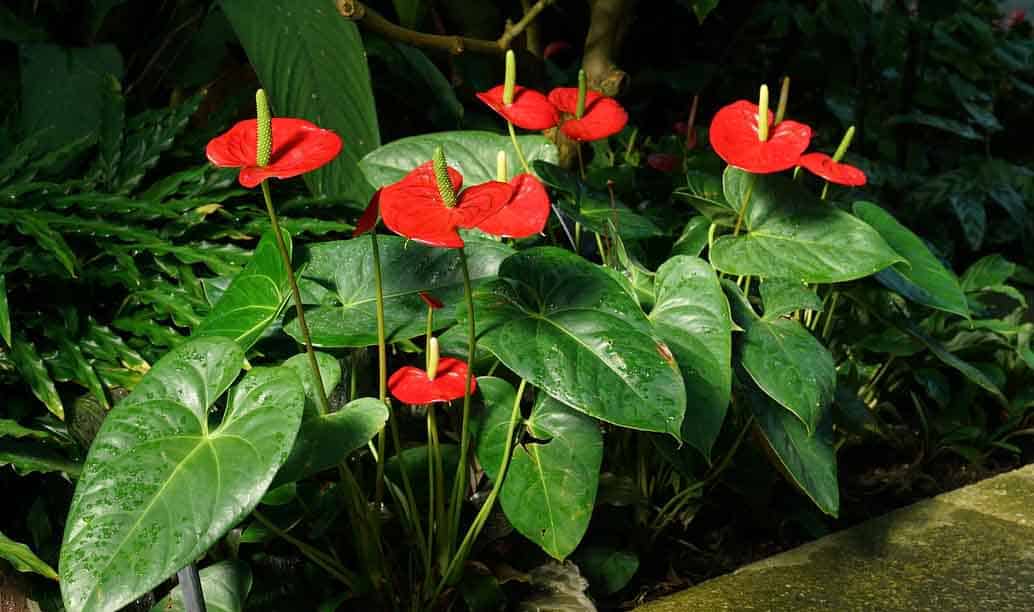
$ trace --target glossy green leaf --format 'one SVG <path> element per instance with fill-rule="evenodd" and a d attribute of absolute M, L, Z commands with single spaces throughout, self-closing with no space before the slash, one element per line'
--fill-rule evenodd
<path fill-rule="evenodd" d="M 504 151 L 507 156 L 511 176 L 523 171 L 519 164 L 518 157 L 509 138 L 496 133 L 480 131 L 449 131 L 409 137 L 389 143 L 368 154 L 361 160 L 360 165 L 368 181 L 378 188 L 398 181 L 418 166 L 431 160 L 434 150 L 441 145 L 450 166 L 462 173 L 464 186 L 470 186 L 496 179 L 496 160 L 498 151 Z M 517 138 L 529 164 L 538 159 L 556 163 L 558 154 L 555 146 L 541 135 L 524 135 Z"/>
<path fill-rule="evenodd" d="M 319 297 L 319 304 L 306 307 L 306 317 L 314 345 L 326 347 L 360 347 L 376 344 L 376 302 L 371 235 L 364 235 L 352 240 L 316 244 L 308 249 L 303 277 L 306 290 Z M 378 236 L 385 302 L 385 323 L 388 342 L 411 338 L 425 333 L 427 307 L 418 294 L 426 290 L 446 305 L 434 314 L 437 329 L 454 323 L 454 310 L 463 300 L 463 285 L 459 254 L 456 250 L 430 248 L 393 236 Z M 465 246 L 473 282 L 494 277 L 500 264 L 513 250 L 500 241 L 468 238 Z M 284 329 L 296 339 L 301 339 L 297 321 L 291 318 Z"/>
<path fill-rule="evenodd" d="M 876 278 L 881 284 L 911 300 L 924 305 L 969 318 L 969 310 L 966 298 L 955 274 L 943 266 L 922 240 L 882 208 L 867 202 L 856 202 L 853 206 L 854 213 L 878 232 L 895 251 L 905 259 L 906 263 L 896 264 L 877 273 Z"/>
<path fill-rule="evenodd" d="M 761 283 L 760 290 L 764 312 L 763 318 L 770 321 L 799 310 L 822 311 L 822 302 L 813 289 L 796 280 L 779 278 L 768 278 Z"/>
<path fill-rule="evenodd" d="M 610 595 L 624 588 L 635 574 L 639 567 L 639 558 L 634 552 L 622 550 L 607 546 L 588 546 L 578 551 L 574 556 L 574 560 L 584 576 L 588 579 L 594 590 L 605 595 Z"/>
<path fill-rule="evenodd" d="M 809 433 L 800 421 L 756 388 L 748 388 L 745 393 L 746 399 L 762 434 L 779 463 L 785 476 L 810 498 L 824 513 L 837 517 L 839 510 L 839 495 L 836 458 L 831 429 L 828 424 L 821 427 L 813 433 Z"/>
<path fill-rule="evenodd" d="M 636 302 L 600 267 L 560 248 L 540 247 L 520 252 L 506 259 L 499 269 L 500 280 L 474 290 L 478 341 L 512 371 L 559 400 L 593 417 L 628 428 L 669 433 L 678 438 L 687 400 L 682 378 L 668 348 L 658 339 Z"/>
<path fill-rule="evenodd" d="M 687 222 L 682 232 L 672 248 L 672 256 L 679 255 L 699 256 L 707 246 L 711 224 L 710 220 L 702 215 L 696 215 Z"/>
<path fill-rule="evenodd" d="M 1005 284 L 1016 272 L 1017 266 L 999 254 L 992 254 L 984 257 L 975 262 L 966 270 L 961 279 L 961 286 L 963 291 L 970 292 Z"/>
<path fill-rule="evenodd" d="M 34 473 L 66 473 L 71 479 L 79 476 L 82 466 L 53 448 L 35 440 L 0 439 L 0 466 L 11 466 L 18 474 L 23 476 Z"/>
<path fill-rule="evenodd" d="M 10 312 L 6 287 L 5 275 L 0 273 L 0 336 L 9 347 L 12 346 L 12 336 Z"/>
<path fill-rule="evenodd" d="M 43 439 L 50 439 L 53 435 L 48 431 L 35 429 L 23 426 L 14 420 L 5 418 L 0 418 L 0 437 L 26 438 Z"/>
<path fill-rule="evenodd" d="M 729 274 L 796 279 L 808 283 L 829 283 L 842 282 L 868 276 L 902 260 L 874 229 L 859 219 L 819 199 L 799 184 L 784 177 L 769 175 L 752 175 L 730 167 L 725 172 L 724 183 L 725 195 L 729 202 L 741 202 L 750 194 L 749 205 L 743 226 L 744 232 L 738 236 L 724 235 L 716 240 L 711 251 L 711 263 L 719 270 Z"/>
<path fill-rule="evenodd" d="M 12 540 L 0 531 L 0 558 L 10 563 L 17 572 L 32 572 L 53 580 L 58 580 L 58 574 L 52 567 L 40 558 L 26 545 Z"/>
<path fill-rule="evenodd" d="M 231 390 L 221 424 L 213 428 L 209 424 L 209 409 L 237 377 L 243 363 L 243 350 L 232 340 L 217 337 L 196 339 L 181 344 L 156 363 L 131 394 L 108 415 L 92 445 L 70 509 L 61 552 L 62 596 L 70 612 L 117 609 L 159 584 L 183 566 L 196 559 L 255 507 L 290 451 L 302 417 L 304 394 L 296 373 L 287 368 L 254 368 Z"/>
<path fill-rule="evenodd" d="M 724 286 L 729 294 L 735 321 L 745 330 L 740 347 L 740 363 L 760 389 L 776 402 L 798 417 L 809 432 L 814 430 L 834 396 L 836 388 L 836 371 L 832 355 L 814 336 L 797 321 L 781 318 L 771 320 L 758 318 L 735 285 L 727 282 Z"/>
<path fill-rule="evenodd" d="M 230 338 L 237 341 L 246 351 L 258 340 L 266 329 L 280 314 L 290 295 L 290 288 L 287 271 L 276 244 L 275 236 L 270 231 L 263 236 L 247 266 L 238 274 L 194 332 L 194 337 L 208 337 L 217 336 Z M 284 237 L 288 252 L 292 252 L 292 242 L 289 234 L 285 232 Z"/>
<path fill-rule="evenodd" d="M 200 581 L 207 612 L 243 612 L 245 602 L 252 586 L 252 575 L 248 565 L 241 561 L 222 561 L 199 570 Z M 151 608 L 151 612 L 188 612 L 182 598 L 182 587 L 176 586 L 168 595 Z"/>
<path fill-rule="evenodd" d="M 10 355 L 19 373 L 31 389 L 34 395 L 46 406 L 48 410 L 60 419 L 64 420 L 64 407 L 55 385 L 41 358 L 32 344 L 21 339 L 15 339 Z"/>
<path fill-rule="evenodd" d="M 314 172 L 304 175 L 305 182 L 316 196 L 344 196 L 365 204 L 373 192 L 357 166 L 362 157 L 379 146 L 379 133 L 370 77 L 362 41 L 356 24 L 340 16 L 332 3 L 324 0 L 293 0 L 288 3 L 271 0 L 220 0 L 220 4 L 236 33 L 270 98 L 274 116 L 304 118 L 339 134 L 344 142 L 342 152 L 333 162 Z"/>
<path fill-rule="evenodd" d="M 733 227 L 738 209 L 727 201 L 723 188 L 722 178 L 705 172 L 690 170 L 686 175 L 687 185 L 675 190 L 672 195 L 689 203 L 707 219 L 711 222 L 720 226 Z"/>
<path fill-rule="evenodd" d="M 685 386 L 687 411 L 681 427 L 682 440 L 696 448 L 707 458 L 722 426 L 730 400 L 732 375 L 731 370 L 731 338 L 732 322 L 728 303 L 712 267 L 697 257 L 675 256 L 658 268 L 656 280 L 657 301 L 649 316 L 657 333 L 670 348 L 679 366 Z"/>
<path fill-rule="evenodd" d="M 997 384 L 980 369 L 958 357 L 948 350 L 945 346 L 910 323 L 899 323 L 900 328 L 911 337 L 917 340 L 927 347 L 935 357 L 944 363 L 960 372 L 969 380 L 990 393 L 1003 406 L 1008 407 L 1009 402 Z"/>
<path fill-rule="evenodd" d="M 540 396 L 519 434 L 532 437 L 516 445 L 500 493 L 500 505 L 515 529 L 556 559 L 564 559 L 573 552 L 587 530 L 594 506 L 603 451 L 602 435 L 596 422 L 545 395 Z M 496 478 L 504 450 L 515 393 L 509 384 L 499 379 L 485 377 L 479 379 L 479 388 L 486 403 L 475 446 L 479 462 L 491 478 Z"/>
<path fill-rule="evenodd" d="M 292 482 L 339 464 L 353 452 L 364 445 L 383 428 L 388 418 L 387 406 L 375 398 L 359 398 L 348 403 L 336 411 L 325 414 L 321 413 L 314 377 L 306 354 L 299 354 L 285 361 L 283 366 L 294 370 L 302 382 L 306 396 L 304 417 L 290 455 L 279 471 L 271 486 Z M 317 358 L 326 393 L 330 396 L 341 380 L 341 368 L 336 358 L 324 353 L 317 353 Z"/>

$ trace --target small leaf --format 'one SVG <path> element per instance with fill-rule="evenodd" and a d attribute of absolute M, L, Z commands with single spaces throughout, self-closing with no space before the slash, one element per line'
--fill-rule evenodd
<path fill-rule="evenodd" d="M 856 202 L 853 207 L 855 214 L 875 228 L 893 249 L 907 261 L 902 264 L 896 264 L 877 273 L 876 278 L 883 285 L 918 303 L 968 318 L 969 312 L 967 301 L 956 276 L 941 264 L 922 240 L 880 207 L 867 202 Z"/>
<path fill-rule="evenodd" d="M 629 582 L 639 568 L 639 559 L 635 553 L 605 546 L 590 546 L 579 550 L 574 556 L 574 560 L 584 576 L 588 579 L 594 590 L 605 595 L 610 595 L 619 591 Z"/>
<path fill-rule="evenodd" d="M 16 473 L 22 476 L 34 473 L 60 473 L 67 474 L 69 478 L 77 478 L 81 471 L 81 464 L 71 460 L 53 448 L 32 440 L 12 440 L 0 439 L 0 466 L 10 465 Z"/>
<path fill-rule="evenodd" d="M 971 265 L 962 276 L 961 283 L 962 290 L 968 293 L 991 287 L 1003 285 L 1015 274 L 1018 266 L 996 253 L 982 258 Z"/>
<path fill-rule="evenodd" d="M 982 244 L 985 236 L 987 225 L 987 216 L 985 207 L 981 201 L 968 194 L 954 193 L 949 196 L 949 202 L 953 211 L 961 224 L 964 236 L 971 249 L 978 250 Z"/>
<path fill-rule="evenodd" d="M 724 235 L 716 240 L 711 251 L 711 261 L 716 268 L 728 274 L 791 278 L 808 283 L 837 283 L 865 277 L 902 260 L 874 229 L 859 219 L 820 200 L 797 183 L 783 177 L 771 175 L 754 175 L 729 167 L 725 172 L 724 185 L 727 201 L 741 202 L 749 197 L 749 206 L 743 225 L 746 232 L 738 236 Z"/>
<path fill-rule="evenodd" d="M 252 575 L 248 566 L 240 561 L 222 561 L 200 570 L 199 574 L 204 601 L 208 612 L 243 612 L 245 602 L 252 586 Z M 188 612 L 182 598 L 182 586 L 176 586 L 168 595 L 151 608 L 151 612 Z"/>
<path fill-rule="evenodd" d="M 798 281 L 790 279 L 770 278 L 764 280 L 760 286 L 760 290 L 764 312 L 764 319 L 770 321 L 799 310 L 822 311 L 822 302 L 814 291 Z"/>
<path fill-rule="evenodd" d="M 711 223 L 707 218 L 702 215 L 698 215 L 691 218 L 686 224 L 681 234 L 673 246 L 671 256 L 682 255 L 699 256 L 707 246 Z"/>
<path fill-rule="evenodd" d="M 32 552 L 27 545 L 12 540 L 0 531 L 0 557 L 10 563 L 17 572 L 32 572 L 53 580 L 58 580 L 58 575 L 56 571 Z"/>
<path fill-rule="evenodd" d="M 42 360 L 33 345 L 21 339 L 15 339 L 10 355 L 18 371 L 29 385 L 34 395 L 46 406 L 48 410 L 60 419 L 64 420 L 64 408 L 60 397 L 57 392 L 56 387 Z"/>

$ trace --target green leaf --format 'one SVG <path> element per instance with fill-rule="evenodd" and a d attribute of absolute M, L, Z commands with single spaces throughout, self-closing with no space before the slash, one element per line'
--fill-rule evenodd
<path fill-rule="evenodd" d="M 20 339 L 15 339 L 10 355 L 18 371 L 28 384 L 36 397 L 46 406 L 48 410 L 60 419 L 64 420 L 64 408 L 60 397 L 57 392 L 56 387 L 34 345 Z"/>
<path fill-rule="evenodd" d="M 371 235 L 364 235 L 352 240 L 320 243 L 308 248 L 303 276 L 305 288 L 321 296 L 319 304 L 306 307 L 306 317 L 313 343 L 325 347 L 361 347 L 376 344 L 376 302 Z M 408 242 L 398 236 L 377 236 L 381 263 L 385 301 L 385 323 L 388 343 L 411 338 L 425 333 L 427 307 L 418 294 L 424 291 L 436 296 L 446 307 L 435 312 L 435 328 L 447 327 L 455 321 L 454 310 L 463 300 L 463 284 L 458 251 L 451 249 L 438 249 Z M 501 242 L 467 237 L 465 248 L 473 281 L 495 277 L 500 263 L 514 251 Z M 296 318 L 285 324 L 285 331 L 300 340 L 300 332 Z"/>
<path fill-rule="evenodd" d="M 699 211 L 709 221 L 720 226 L 733 227 L 738 210 L 727 201 L 723 190 L 722 179 L 709 173 L 692 170 L 686 173 L 687 186 L 675 190 L 672 195 L 686 201 Z"/>
<path fill-rule="evenodd" d="M 490 132 L 480 131 L 448 131 L 404 138 L 385 145 L 366 155 L 359 163 L 368 181 L 377 188 L 399 181 L 413 169 L 431 160 L 435 148 L 442 146 L 449 165 L 461 172 L 464 186 L 471 186 L 496 179 L 496 157 L 499 150 L 506 152 L 511 175 L 522 172 L 515 149 L 508 137 Z M 558 154 L 555 146 L 543 136 L 537 135 L 518 136 L 518 141 L 529 163 L 541 159 L 556 164 Z"/>
<path fill-rule="evenodd" d="M 735 321 L 745 329 L 740 350 L 740 358 L 742 366 L 762 391 L 799 418 L 809 432 L 814 430 L 834 396 L 836 388 L 836 370 L 832 355 L 814 336 L 797 321 L 781 318 L 770 320 L 757 318 L 745 303 L 741 308 L 734 307 Z M 730 283 L 724 286 L 730 293 L 738 294 L 738 289 Z M 742 298 L 731 301 L 742 302 Z"/>
<path fill-rule="evenodd" d="M 294 482 L 315 473 L 339 464 L 353 452 L 364 445 L 383 428 L 388 418 L 387 406 L 376 398 L 360 398 L 350 402 L 336 411 L 326 414 L 320 412 L 318 392 L 314 384 L 315 379 L 306 354 L 299 354 L 285 361 L 283 366 L 293 370 L 302 382 L 306 396 L 304 417 L 290 455 L 278 472 L 271 486 L 275 487 L 285 483 Z M 341 380 L 341 368 L 336 358 L 324 353 L 316 353 L 325 392 L 330 396 Z"/>
<path fill-rule="evenodd" d="M 584 576 L 588 579 L 594 590 L 605 595 L 611 595 L 625 587 L 639 568 L 639 558 L 634 552 L 622 550 L 606 546 L 590 546 L 579 550 L 574 556 L 574 560 Z"/>
<path fill-rule="evenodd" d="M 10 312 L 6 287 L 5 275 L 0 272 L 0 336 L 6 343 L 9 347 L 12 346 L 12 336 Z"/>
<path fill-rule="evenodd" d="M 220 4 L 236 33 L 270 98 L 274 115 L 307 119 L 340 135 L 344 141 L 342 153 L 330 164 L 305 176 L 305 181 L 314 195 L 344 196 L 365 204 L 373 193 L 358 167 L 359 159 L 381 145 L 369 71 L 361 38 L 355 23 L 340 16 L 332 3 L 322 0 L 293 0 L 289 4 L 273 0 L 220 0 Z"/>
<path fill-rule="evenodd" d="M 48 43 L 25 43 L 18 45 L 21 82 L 21 126 L 24 134 L 35 134 L 43 150 L 50 151 L 84 137 L 95 138 L 101 121 L 102 106 L 105 100 L 103 92 L 110 74 L 120 81 L 123 73 L 122 59 L 116 47 L 109 44 L 86 47 L 67 48 Z"/>
<path fill-rule="evenodd" d="M 252 586 L 252 574 L 246 563 L 239 561 L 221 561 L 199 571 L 202 592 L 208 612 L 243 612 L 244 603 Z M 151 612 L 188 612 L 182 598 L 182 586 L 176 586 L 168 595 L 151 608 Z"/>
<path fill-rule="evenodd" d="M 676 256 L 664 263 L 658 270 L 656 279 L 657 301 L 649 316 L 657 333 L 670 348 L 679 366 L 685 386 L 688 410 L 681 427 L 681 439 L 696 448 L 707 458 L 720 431 L 729 404 L 731 391 L 731 336 L 732 322 L 728 303 L 712 267 L 698 257 Z"/>
<path fill-rule="evenodd" d="M 22 476 L 34 473 L 65 473 L 71 478 L 77 478 L 81 471 L 81 465 L 71 460 L 53 448 L 32 440 L 8 440 L 0 439 L 0 466 L 10 465 L 16 473 Z"/>
<path fill-rule="evenodd" d="M 927 347 L 940 361 L 962 373 L 965 377 L 994 396 L 1002 406 L 1008 408 L 1009 402 L 997 384 L 980 369 L 956 356 L 939 342 L 929 336 L 912 324 L 907 322 L 901 323 L 896 321 L 895 326 L 900 328 L 911 337 L 917 340 Z"/>
<path fill-rule="evenodd" d="M 19 215 L 15 223 L 19 232 L 35 239 L 39 247 L 50 254 L 61 263 L 71 277 L 76 277 L 79 265 L 75 255 L 61 234 L 53 228 L 42 218 L 38 215 Z"/>
<path fill-rule="evenodd" d="M 885 124 L 889 126 L 904 124 L 916 124 L 947 132 L 958 137 L 970 140 L 982 140 L 981 134 L 965 123 L 952 119 L 940 116 L 932 115 L 916 111 L 908 114 L 891 117 Z"/>
<path fill-rule="evenodd" d="M 764 319 L 770 321 L 799 310 L 822 311 L 822 302 L 814 291 L 798 281 L 790 279 L 774 278 L 764 279 L 760 286 L 760 290 L 764 312 Z"/>
<path fill-rule="evenodd" d="M 23 572 L 32 572 L 53 580 L 58 580 L 58 574 L 53 568 L 33 553 L 31 549 L 24 544 L 12 540 L 0 531 L 0 557 L 11 564 L 16 571 Z"/>
<path fill-rule="evenodd" d="M 964 273 L 961 280 L 961 289 L 968 293 L 992 287 L 1003 285 L 1016 273 L 1017 266 L 999 254 L 992 254 L 984 257 L 972 264 Z"/>
<path fill-rule="evenodd" d="M 832 432 L 827 423 L 810 435 L 801 421 L 772 401 L 756 388 L 746 389 L 746 398 L 760 430 L 779 463 L 785 476 L 810 498 L 826 514 L 837 517 L 839 509 L 839 494 L 835 451 L 832 441 Z"/>
<path fill-rule="evenodd" d="M 119 190 L 126 193 L 138 185 L 148 170 L 154 167 L 158 162 L 162 153 L 171 148 L 177 135 L 185 128 L 190 118 L 197 110 L 203 98 L 203 94 L 196 94 L 177 105 L 164 108 L 149 110 L 131 117 L 126 123 L 117 183 Z"/>
<path fill-rule="evenodd" d="M 686 224 L 681 234 L 672 247 L 672 256 L 679 255 L 700 256 L 704 249 L 708 245 L 708 241 L 711 223 L 707 218 L 702 215 L 698 215 L 691 218 Z"/>
<path fill-rule="evenodd" d="M 596 418 L 628 428 L 668 433 L 678 438 L 686 404 L 684 385 L 676 363 L 634 300 L 599 267 L 565 250 L 548 246 L 526 250 L 507 258 L 498 269 L 501 280 L 474 290 L 478 341 L 512 371 L 562 402 Z"/>
<path fill-rule="evenodd" d="M 209 409 L 240 373 L 244 351 L 232 340 L 212 337 L 187 341 L 165 355 L 106 419 L 92 445 L 70 509 L 61 551 L 62 595 L 69 612 L 117 609 L 153 588 L 183 566 L 195 560 L 256 506 L 291 449 L 302 415 L 305 394 L 296 374 L 288 368 L 253 368 L 230 393 L 221 423 L 210 430 Z"/>
<path fill-rule="evenodd" d="M 854 213 L 875 229 L 894 250 L 907 261 L 903 264 L 896 264 L 877 273 L 876 278 L 881 284 L 911 300 L 924 305 L 969 318 L 968 303 L 957 278 L 950 270 L 946 269 L 920 238 L 900 223 L 890 214 L 874 204 L 866 202 L 856 202 L 853 206 Z"/>
<path fill-rule="evenodd" d="M 959 221 L 965 238 L 972 250 L 978 250 L 983 243 L 987 227 L 987 215 L 985 207 L 980 199 L 976 199 L 973 195 L 962 193 L 952 193 L 948 198 L 952 210 Z"/>
<path fill-rule="evenodd" d="M 865 277 L 902 260 L 875 230 L 861 220 L 822 201 L 798 184 L 784 177 L 769 175 L 752 175 L 729 166 L 724 175 L 725 196 L 729 202 L 741 202 L 750 194 L 749 207 L 744 222 L 745 233 L 738 236 L 726 235 L 716 240 L 711 251 L 711 262 L 717 269 L 729 274 L 789 278 L 809 283 L 835 283 Z"/>
<path fill-rule="evenodd" d="M 47 431 L 34 429 L 26 427 L 11 419 L 0 418 L 0 437 L 29 438 L 43 440 L 51 438 L 54 435 Z"/>
<path fill-rule="evenodd" d="M 194 337 L 207 337 L 218 336 L 230 338 L 236 341 L 247 351 L 261 336 L 268 326 L 274 322 L 280 314 L 290 295 L 288 273 L 276 244 L 275 236 L 271 231 L 264 234 L 247 266 L 236 276 L 210 312 L 194 331 Z M 284 240 L 289 254 L 292 250 L 291 236 L 285 232 Z"/>
<path fill-rule="evenodd" d="M 392 3 L 398 16 L 400 24 L 405 28 L 418 30 L 424 16 L 428 10 L 427 2 L 424 0 L 392 0 Z"/>
<path fill-rule="evenodd" d="M 545 395 L 539 395 L 531 414 L 523 425 L 523 434 L 532 437 L 516 445 L 499 496 L 501 507 L 515 529 L 555 558 L 562 560 L 573 552 L 587 530 L 594 506 L 603 451 L 602 435 L 596 422 Z M 507 441 L 506 437 L 515 395 L 513 388 L 501 379 L 482 377 L 478 382 L 485 404 L 475 448 L 479 462 L 492 479 L 496 478 Z"/>

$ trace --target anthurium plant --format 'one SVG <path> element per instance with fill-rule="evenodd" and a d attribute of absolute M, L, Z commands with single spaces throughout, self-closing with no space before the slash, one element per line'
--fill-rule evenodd
<path fill-rule="evenodd" d="M 3 272 L 8 250 L 0 249 L 0 363 L 13 360 L 49 413 L 46 419 L 0 418 L 0 464 L 65 474 L 69 503 L 50 561 L 0 532 L 0 557 L 47 580 L 69 612 L 109 611 L 131 606 L 192 610 L 296 609 L 443 610 L 554 609 L 538 598 L 572 589 L 580 610 L 629 588 L 638 575 L 664 576 L 675 545 L 711 565 L 721 556 L 683 537 L 696 522 L 744 514 L 813 536 L 861 517 L 848 493 L 870 486 L 843 467 L 873 461 L 869 448 L 908 459 L 902 475 L 871 488 L 918 487 L 923 466 L 949 456 L 977 465 L 994 457 L 1022 458 L 1031 423 L 1034 324 L 1024 318 L 1034 273 L 999 253 L 954 259 L 897 202 L 880 199 L 896 175 L 858 152 L 874 122 L 824 121 L 785 77 L 774 97 L 757 76 L 723 100 L 691 96 L 674 129 L 647 136 L 645 102 L 621 94 L 587 44 L 584 57 L 560 64 L 571 45 L 535 46 L 532 24 L 553 2 L 530 2 L 497 42 L 433 36 L 392 25 L 363 2 L 222 1 L 219 8 L 262 85 L 247 91 L 247 110 L 191 145 L 209 164 L 148 186 L 148 206 L 222 194 L 237 207 L 221 223 L 247 223 L 248 234 L 221 233 L 250 246 L 223 267 L 203 243 L 189 247 L 140 240 L 131 256 L 107 243 L 129 235 L 113 225 L 92 225 L 125 265 L 147 248 L 180 255 L 177 267 L 156 256 L 157 268 L 206 296 L 197 311 L 176 306 L 182 295 L 160 284 L 144 294 L 177 330 L 127 345 L 100 323 L 67 317 L 65 328 L 85 327 L 82 351 L 64 334 L 45 332 L 66 357 L 42 358 L 12 321 Z M 422 130 L 380 143 L 396 126 L 376 115 L 369 59 L 418 69 L 446 111 L 465 86 L 471 129 Z M 414 45 L 483 48 L 492 63 L 456 89 L 421 51 L 389 39 L 401 30 Z M 50 370 L 102 400 L 88 429 L 64 410 Z M 0 206 L 0 221 L 52 248 L 62 239 L 22 210 Z M 547 67 L 518 83 L 516 46 Z M 20 197 L 19 182 L 0 176 L 0 193 Z M 701 21 L 717 3 L 685 3 Z M 400 20 L 426 18 L 395 3 Z M 332 211 L 336 219 L 314 221 L 309 210 Z M 220 187 L 187 187 L 218 174 Z M 105 173 L 105 144 L 92 181 Z M 46 222 L 60 228 L 59 214 L 46 210 Z"/>

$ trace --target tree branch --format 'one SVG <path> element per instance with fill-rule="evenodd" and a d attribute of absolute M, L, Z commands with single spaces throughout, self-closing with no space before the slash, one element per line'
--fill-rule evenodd
<path fill-rule="evenodd" d="M 590 10 L 590 23 L 584 46 L 583 67 L 587 74 L 589 87 L 608 96 L 616 96 L 627 86 L 629 76 L 617 66 L 614 59 L 619 51 L 630 19 L 634 0 L 589 0 Z"/>
<path fill-rule="evenodd" d="M 467 51 L 496 55 L 503 54 L 510 46 L 513 40 L 523 32 L 545 8 L 554 3 L 556 0 L 539 0 L 529 8 L 519 22 L 507 26 L 501 36 L 495 41 L 454 35 L 434 35 L 408 29 L 391 22 L 359 0 L 336 0 L 336 8 L 343 17 L 359 23 L 366 28 L 388 38 L 419 47 L 442 50 L 457 55 Z"/>

